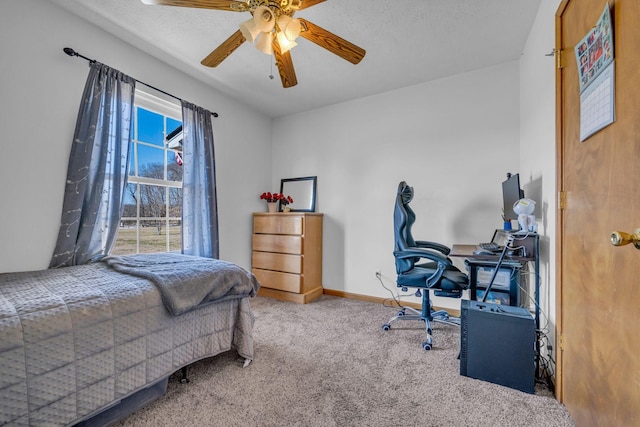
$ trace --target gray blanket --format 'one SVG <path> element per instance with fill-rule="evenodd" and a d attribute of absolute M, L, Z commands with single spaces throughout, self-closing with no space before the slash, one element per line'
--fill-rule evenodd
<path fill-rule="evenodd" d="M 205 303 L 256 295 L 260 285 L 253 274 L 234 264 L 221 260 L 169 253 L 155 253 L 120 256 L 110 256 L 103 259 L 106 264 L 117 271 L 151 280 L 159 289 L 164 305 L 172 315 L 179 315 Z"/>

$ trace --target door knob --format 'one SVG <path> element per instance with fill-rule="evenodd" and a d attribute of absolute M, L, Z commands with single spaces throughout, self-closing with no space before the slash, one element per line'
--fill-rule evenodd
<path fill-rule="evenodd" d="M 636 229 L 633 234 L 625 233 L 626 232 L 616 231 L 612 232 L 610 237 L 611 243 L 615 246 L 624 246 L 632 242 L 636 249 L 640 249 L 640 229 Z"/>

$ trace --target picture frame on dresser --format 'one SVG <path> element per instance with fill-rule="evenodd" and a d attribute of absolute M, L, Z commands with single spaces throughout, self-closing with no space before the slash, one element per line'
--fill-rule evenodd
<path fill-rule="evenodd" d="M 291 196 L 294 202 L 290 206 L 292 212 L 315 212 L 317 180 L 317 176 L 307 176 L 309 177 L 287 178 L 281 179 L 280 193 Z M 279 202 L 278 211 L 282 211 L 283 206 L 281 202 Z"/>

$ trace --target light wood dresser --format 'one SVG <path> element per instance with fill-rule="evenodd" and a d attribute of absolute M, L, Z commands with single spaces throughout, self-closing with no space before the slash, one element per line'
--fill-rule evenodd
<path fill-rule="evenodd" d="M 259 295 L 299 303 L 307 303 L 322 295 L 322 229 L 323 213 L 286 212 L 270 213 L 253 213 L 252 260 L 252 271 L 261 284 Z"/>

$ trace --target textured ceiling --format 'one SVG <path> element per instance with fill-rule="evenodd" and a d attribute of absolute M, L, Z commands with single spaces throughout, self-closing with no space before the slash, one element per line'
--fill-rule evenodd
<path fill-rule="evenodd" d="M 238 29 L 240 23 L 250 18 L 248 11 L 243 13 L 167 6 L 148 6 L 137 0 L 51 0 L 57 4 L 137 47 L 142 49 L 230 96 L 254 107 L 272 117 L 278 117 L 367 96 L 517 59 L 525 44 L 541 0 L 328 0 L 295 14 L 365 49 L 368 53 L 359 64 L 354 65 L 301 37 L 291 53 L 298 81 L 298 85 L 284 90 L 272 59 L 246 42 L 216 68 L 203 67 L 199 62 Z M 79 52 L 91 58 L 93 52 Z"/>

